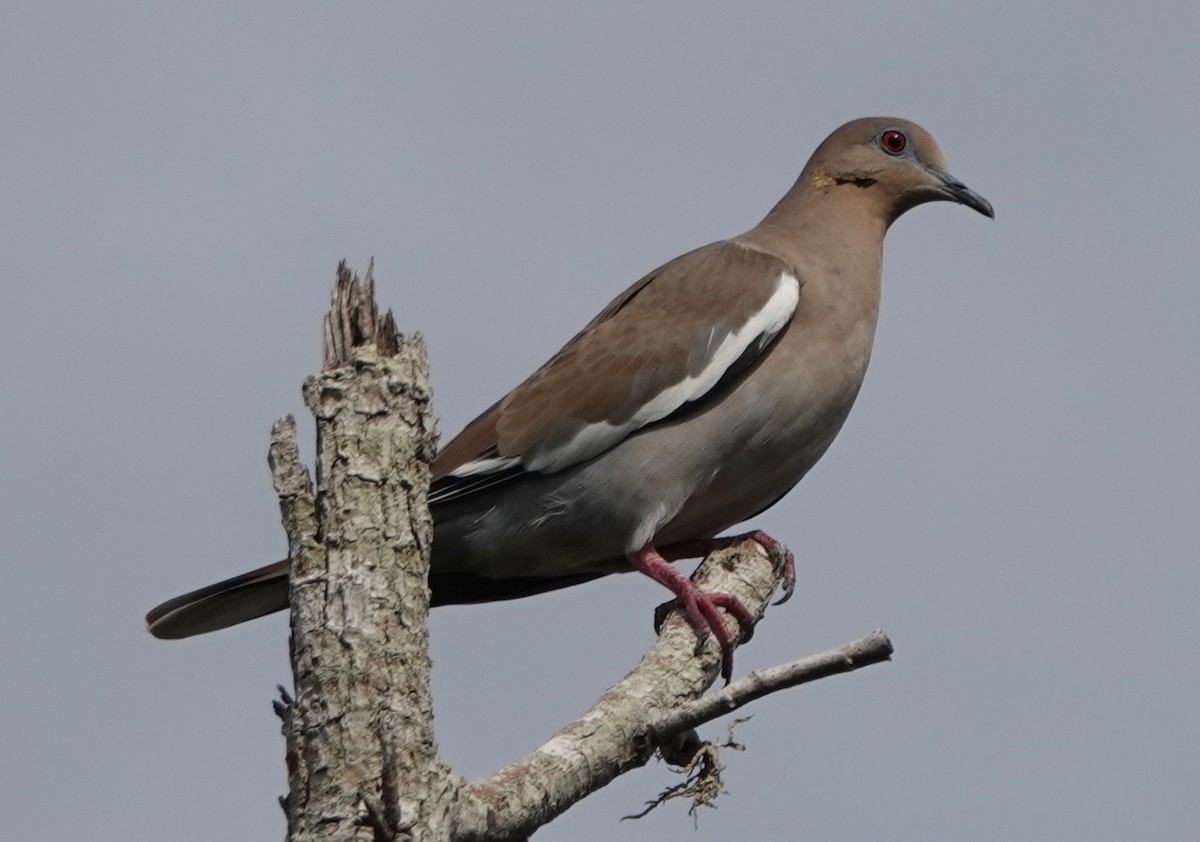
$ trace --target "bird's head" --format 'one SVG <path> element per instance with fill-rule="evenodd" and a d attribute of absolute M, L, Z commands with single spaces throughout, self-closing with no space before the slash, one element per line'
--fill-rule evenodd
<path fill-rule="evenodd" d="M 888 224 L 913 207 L 930 201 L 952 201 L 969 207 L 990 218 L 995 218 L 991 204 L 950 174 L 944 156 L 931 135 L 917 124 L 897 118 L 879 117 L 854 120 L 834 131 L 817 149 L 805 167 L 797 186 L 840 201 L 864 202 L 874 211 L 882 214 Z"/>

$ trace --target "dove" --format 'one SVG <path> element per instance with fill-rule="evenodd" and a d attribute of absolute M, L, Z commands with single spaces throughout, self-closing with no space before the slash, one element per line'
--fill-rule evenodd
<path fill-rule="evenodd" d="M 432 606 L 518 598 L 581 583 L 612 573 L 637 570 L 668 588 L 698 634 L 713 633 L 722 648 L 722 674 L 729 680 L 735 639 L 718 611 L 726 610 L 744 635 L 752 630 L 753 616 L 731 595 L 701 592 L 672 562 L 753 537 L 784 567 L 784 599 L 794 587 L 794 559 L 781 543 L 761 532 L 722 538 L 721 533 L 760 514 L 789 492 L 825 453 L 848 417 L 867 372 L 879 309 L 884 238 L 892 222 L 925 202 L 952 201 L 994 219 L 992 205 L 953 176 L 933 136 L 911 121 L 885 117 L 853 120 L 820 143 L 791 188 L 753 229 L 673 258 L 628 287 L 541 367 L 465 427 L 436 454 L 428 500 L 435 527 L 429 579 Z M 288 560 L 171 599 L 148 613 L 148 629 L 159 638 L 181 638 L 222 628 L 288 607 Z"/>

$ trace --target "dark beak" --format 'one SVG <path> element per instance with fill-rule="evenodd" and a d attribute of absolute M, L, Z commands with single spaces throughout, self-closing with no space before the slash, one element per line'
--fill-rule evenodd
<path fill-rule="evenodd" d="M 992 206 L 988 201 L 961 182 L 946 173 L 938 173 L 944 195 L 951 200 L 964 205 L 994 220 L 994 211 Z"/>

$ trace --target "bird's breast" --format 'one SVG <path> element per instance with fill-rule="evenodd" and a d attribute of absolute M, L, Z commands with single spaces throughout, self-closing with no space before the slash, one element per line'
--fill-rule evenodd
<path fill-rule="evenodd" d="M 694 434 L 722 444 L 723 451 L 705 488 L 697 490 L 661 532 L 660 540 L 673 541 L 722 531 L 763 511 L 794 487 L 826 452 L 844 423 L 862 385 L 871 355 L 879 296 L 848 296 L 837 291 L 822 295 L 820 289 L 808 289 L 794 319 L 769 352 L 724 401 L 737 412 L 713 407 L 711 418 L 698 420 Z"/>

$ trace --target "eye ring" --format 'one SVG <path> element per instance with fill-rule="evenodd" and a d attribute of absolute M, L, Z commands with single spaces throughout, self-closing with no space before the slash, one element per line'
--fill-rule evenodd
<path fill-rule="evenodd" d="M 904 133 L 895 129 L 890 129 L 884 131 L 879 138 L 879 143 L 882 149 L 887 153 L 891 155 L 897 156 L 901 154 L 907 149 L 908 143 L 908 139 Z"/>

